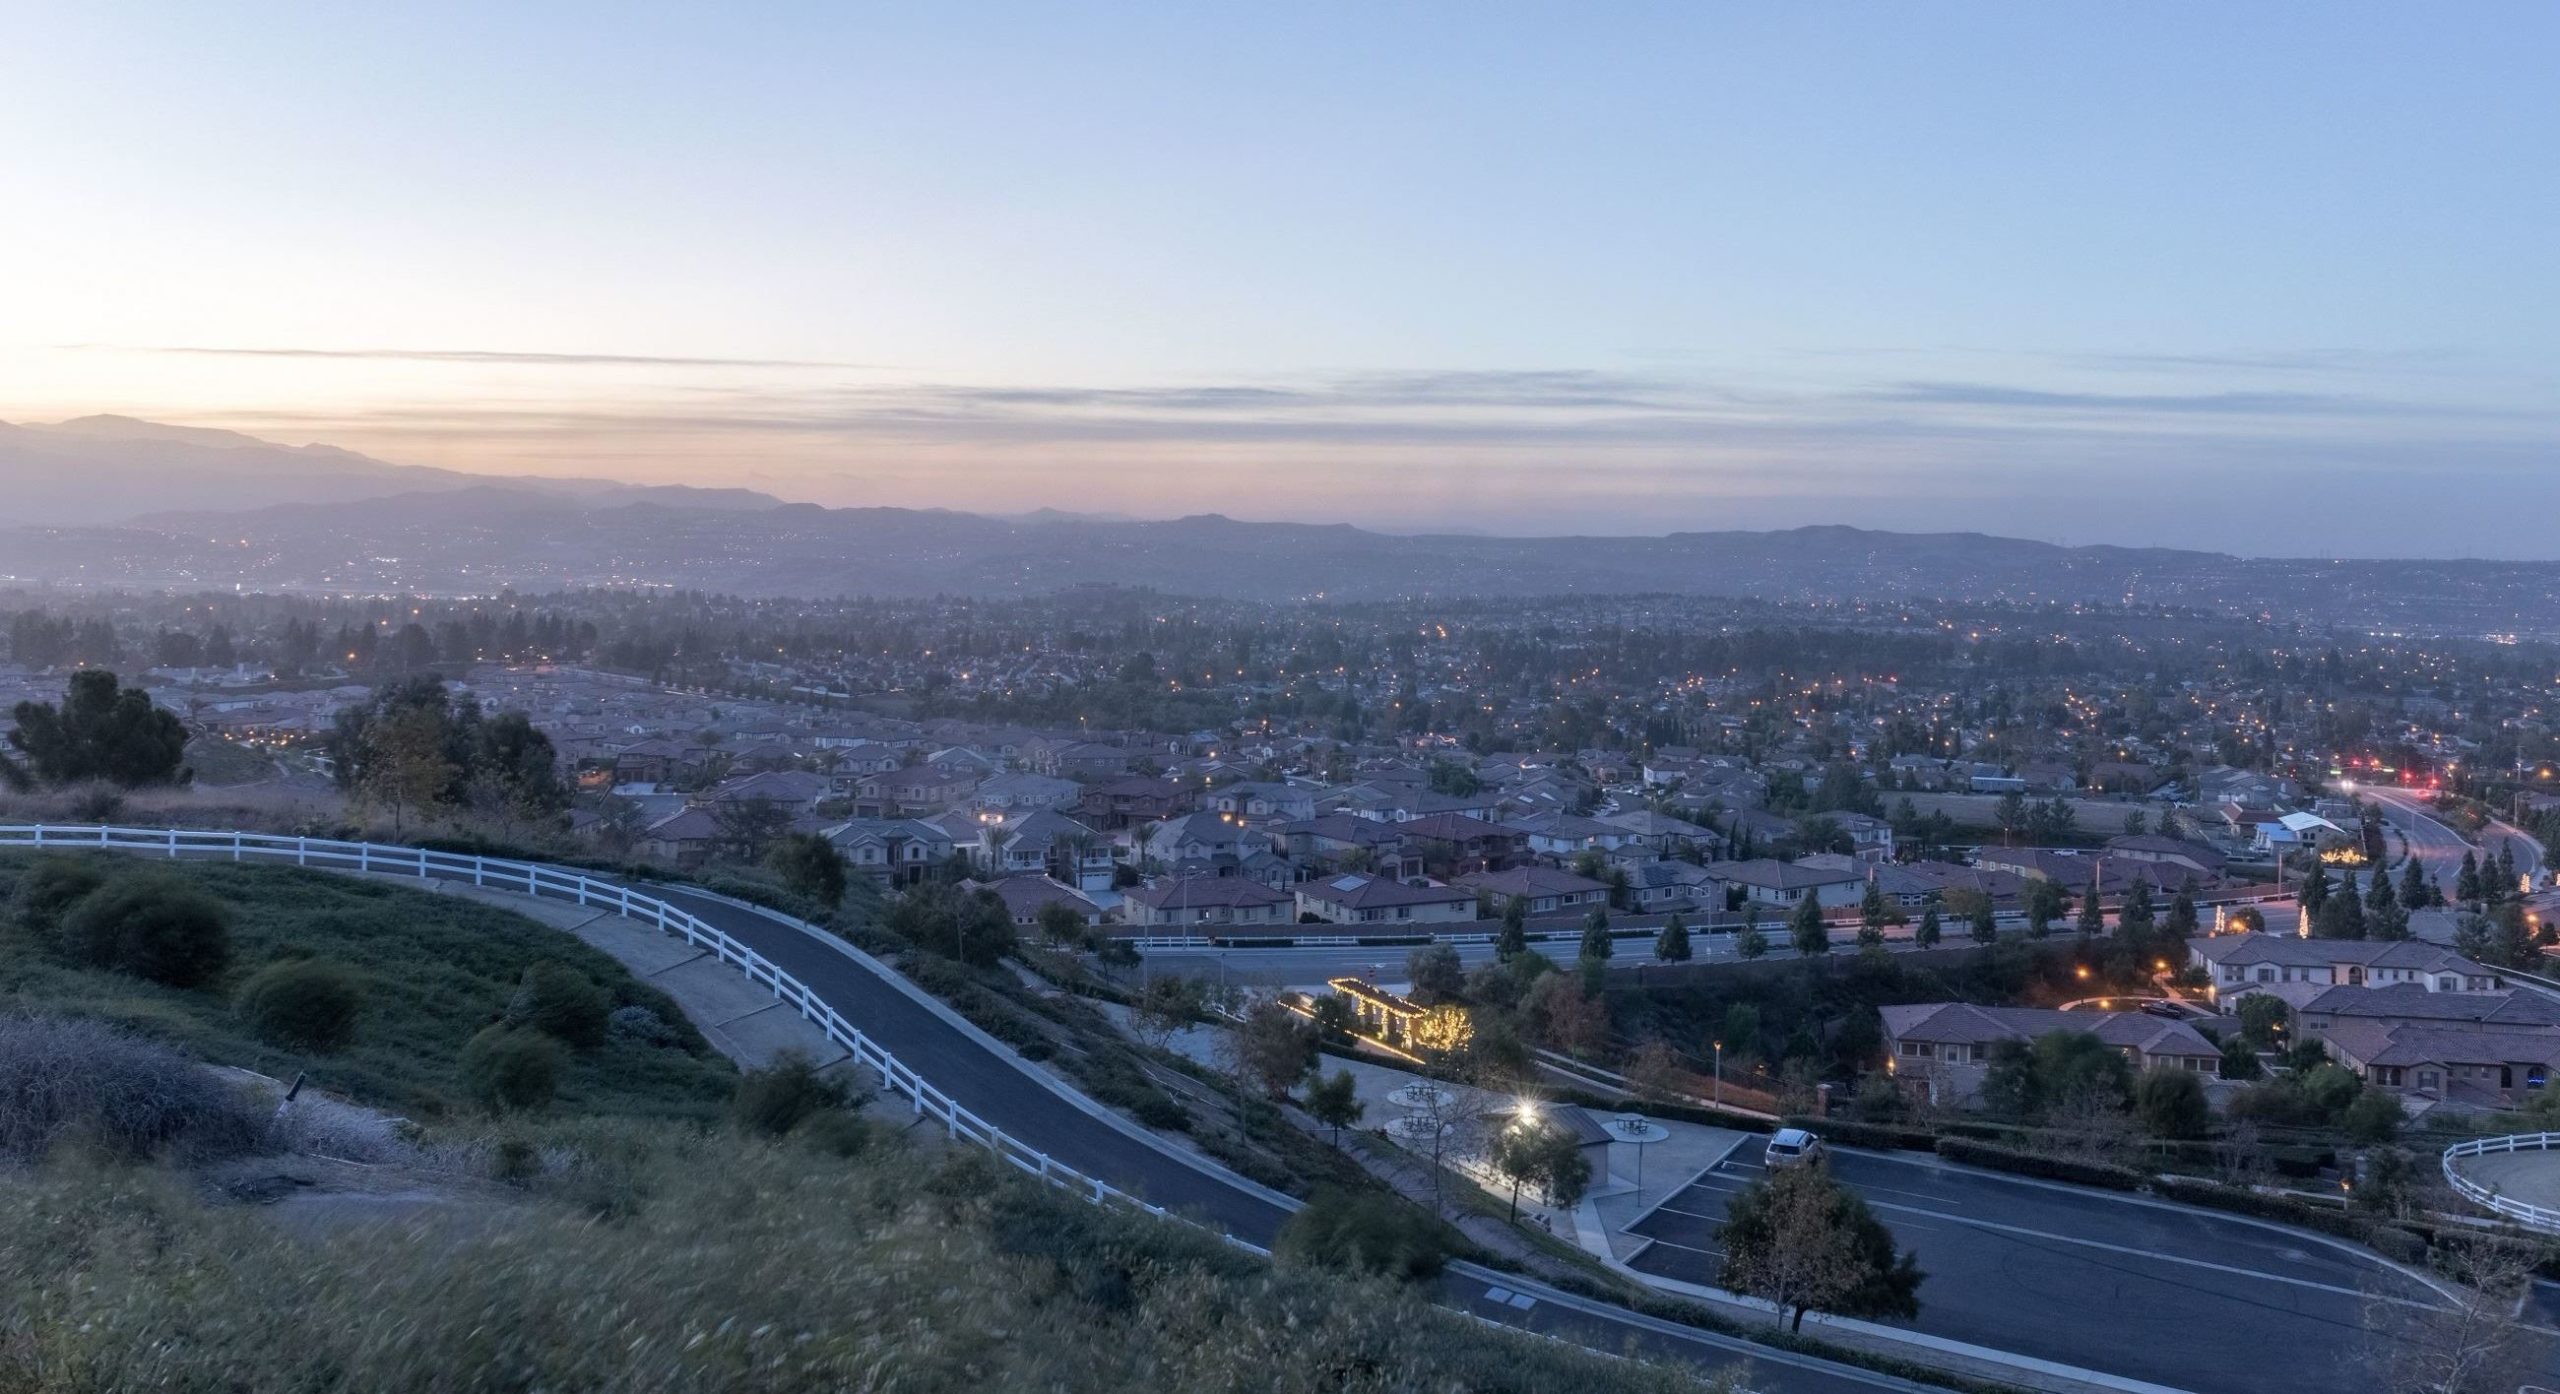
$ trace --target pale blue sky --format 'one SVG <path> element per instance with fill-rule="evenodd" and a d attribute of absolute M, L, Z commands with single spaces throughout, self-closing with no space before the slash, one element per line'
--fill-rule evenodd
<path fill-rule="evenodd" d="M 2321 5 L 1048 6 L 24 6 L 0 19 L 0 419 L 118 410 L 463 467 L 740 483 L 810 500 L 1311 518 L 1411 529 L 1626 532 L 1825 521 L 2273 551 L 2560 555 L 2543 533 L 2490 534 L 2483 518 L 2560 512 L 2560 9 Z"/>

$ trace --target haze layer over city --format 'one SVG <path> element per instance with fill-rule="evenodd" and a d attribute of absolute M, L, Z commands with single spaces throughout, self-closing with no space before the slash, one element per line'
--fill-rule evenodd
<path fill-rule="evenodd" d="M 192 7 L 138 1 L 14 15 L 0 73 L 0 1389 L 1631 1390 L 2511 1394 L 2560 1381 L 2560 567 L 2560 276 L 2554 273 L 2558 18 L 2541 6 L 1302 6 Z"/>

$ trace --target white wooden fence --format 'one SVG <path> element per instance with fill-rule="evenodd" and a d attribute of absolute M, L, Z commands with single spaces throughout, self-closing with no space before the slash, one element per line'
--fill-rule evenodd
<path fill-rule="evenodd" d="M 2560 1133 L 2544 1132 L 2465 1140 L 2445 1148 L 2440 1162 L 2446 1182 L 2457 1192 L 2474 1203 L 2536 1229 L 2560 1234 L 2560 1211 L 2506 1197 L 2462 1174 L 2456 1164 L 2458 1158 L 2524 1151 L 2548 1150 L 2560 1144 Z"/>
<path fill-rule="evenodd" d="M 726 933 L 678 906 L 618 882 L 543 864 L 384 844 L 201 829 L 149 829 L 91 825 L 0 825 L 0 846 L 65 851 L 107 851 L 180 858 L 286 863 L 305 867 L 454 881 L 601 908 L 654 925 L 716 956 L 799 1011 L 863 1068 L 877 1075 L 884 1091 L 909 1099 L 915 1113 L 943 1121 L 950 1137 L 979 1145 L 1027 1174 L 1098 1203 L 1126 1205 L 1164 1218 L 1183 1219 L 1029 1147 L 969 1112 L 859 1030 L 807 986 Z M 1256 1247 L 1224 1235 L 1239 1247 Z"/>

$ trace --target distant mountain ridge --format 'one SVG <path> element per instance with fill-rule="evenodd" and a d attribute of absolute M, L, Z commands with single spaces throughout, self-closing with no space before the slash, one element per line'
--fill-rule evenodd
<path fill-rule="evenodd" d="M 1926 598 L 2033 605 L 2174 604 L 2223 613 L 2497 637 L 2560 635 L 2560 563 L 2253 559 L 2183 549 L 2058 545 L 1975 532 L 1912 534 L 1823 525 L 1770 532 L 1685 532 L 1653 537 L 1502 537 L 1477 534 L 1388 535 L 1345 524 L 1261 523 L 1210 513 L 1169 520 L 1129 520 L 1044 510 L 1008 518 L 944 510 L 783 503 L 756 492 L 489 477 L 395 465 L 325 446 L 284 447 L 226 433 L 94 417 L 56 427 L 0 427 L 0 473 L 11 486 L 0 519 L 0 580 L 96 587 L 453 594 L 583 587 L 674 587 L 749 596 L 1037 595 L 1088 585 L 1144 587 L 1171 595 L 1258 601 L 1660 596 L 1831 602 Z M 28 499 L 63 502 L 51 516 Z"/>
<path fill-rule="evenodd" d="M 423 492 L 502 486 L 527 493 L 591 503 L 619 503 L 644 499 L 697 508 L 767 508 L 780 501 L 751 490 L 629 485 L 612 481 L 488 476 L 425 466 L 399 465 L 326 444 L 286 446 L 233 431 L 171 425 L 112 415 L 95 415 L 53 424 L 0 424 L 0 476 L 9 482 L 4 514 L 9 522 L 78 526 L 122 523 L 148 512 L 194 513 L 350 502 Z"/>

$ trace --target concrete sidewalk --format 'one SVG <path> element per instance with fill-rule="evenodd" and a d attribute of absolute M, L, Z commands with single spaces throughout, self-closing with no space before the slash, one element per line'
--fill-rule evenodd
<path fill-rule="evenodd" d="M 823 1067 L 837 1065 L 850 1057 L 814 1024 L 714 956 L 676 936 L 612 912 L 449 881 L 390 878 L 407 888 L 474 900 L 562 930 L 616 959 L 637 978 L 666 993 L 714 1047 L 744 1070 L 765 1067 L 786 1051 L 797 1051 Z"/>

